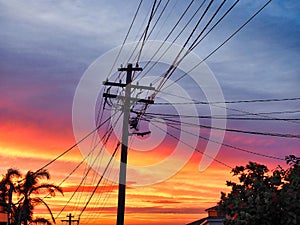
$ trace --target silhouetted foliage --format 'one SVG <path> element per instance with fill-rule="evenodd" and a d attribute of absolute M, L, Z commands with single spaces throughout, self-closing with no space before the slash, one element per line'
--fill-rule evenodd
<path fill-rule="evenodd" d="M 233 176 L 237 176 L 240 182 L 238 183 L 227 181 L 227 186 L 231 187 L 231 192 L 227 194 L 221 192 L 221 200 L 219 203 L 220 209 L 226 213 L 225 225 L 271 225 L 275 224 L 279 225 L 283 224 L 296 225 L 300 218 L 300 159 L 294 156 L 289 156 L 285 158 L 290 167 L 290 168 L 285 170 L 280 166 L 270 173 L 267 166 L 251 162 L 245 166 L 237 166 L 232 170 Z"/>
<path fill-rule="evenodd" d="M 44 218 L 40 218 L 34 219 L 33 216 L 34 208 L 38 205 L 44 205 L 48 210 L 52 220 L 55 224 L 55 221 L 50 208 L 44 200 L 44 198 L 47 194 L 54 198 L 56 192 L 63 193 L 61 188 L 53 184 L 46 183 L 42 183 L 43 179 L 50 180 L 50 173 L 46 170 L 39 170 L 35 172 L 28 171 L 24 177 L 22 177 L 19 171 L 13 169 L 9 169 L 4 177 L 0 183 L 0 202 L 5 208 L 3 209 L 10 212 L 10 223 L 13 225 L 18 225 L 22 224 L 26 225 L 29 223 L 38 223 L 51 224 L 50 221 Z M 18 197 L 15 202 L 12 202 L 11 199 L 12 194 L 11 191 L 15 192 Z M 44 197 L 39 197 L 39 194 L 43 194 Z M 9 211 L 9 205 L 12 209 Z M 14 181 L 11 179 L 14 178 Z"/>
<path fill-rule="evenodd" d="M 9 192 L 15 191 L 16 181 L 13 179 L 19 178 L 21 175 L 20 171 L 19 171 L 15 169 L 8 169 L 6 174 L 2 179 L 0 182 L 0 205 L 1 205 L 5 208 L 3 209 L 7 209 L 9 201 L 10 201 L 9 196 L 10 196 Z"/>
<path fill-rule="evenodd" d="M 35 223 L 36 225 L 40 224 L 51 225 L 51 222 L 48 220 L 44 218 L 37 218 L 31 221 L 33 222 L 31 223 Z"/>

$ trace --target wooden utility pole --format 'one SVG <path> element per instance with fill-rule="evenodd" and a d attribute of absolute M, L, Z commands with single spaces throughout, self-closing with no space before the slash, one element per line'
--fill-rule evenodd
<path fill-rule="evenodd" d="M 123 225 L 124 223 L 125 202 L 126 192 L 126 178 L 127 162 L 128 140 L 129 131 L 128 130 L 128 125 L 130 117 L 130 98 L 132 75 L 133 67 L 132 69 L 132 64 L 129 64 L 127 68 L 120 68 L 119 71 L 127 71 L 126 80 L 125 95 L 125 99 L 123 107 L 124 118 L 123 119 L 122 138 L 121 159 L 120 167 L 119 182 L 118 204 L 117 221 L 117 225 Z M 141 68 L 135 68 L 135 71 L 141 70 Z"/>
<path fill-rule="evenodd" d="M 73 222 L 76 222 L 78 225 L 79 221 L 80 220 L 71 219 L 74 217 L 71 213 L 67 215 L 68 219 L 66 220 L 60 220 L 63 222 L 68 222 L 68 225 L 72 225 Z"/>
<path fill-rule="evenodd" d="M 146 86 L 134 85 L 131 84 L 132 80 L 132 71 L 142 71 L 142 68 L 138 67 L 133 68 L 132 64 L 128 64 L 127 68 L 119 68 L 118 71 L 123 71 L 127 72 L 126 79 L 126 83 L 116 83 L 105 81 L 104 85 L 123 87 L 125 87 L 125 96 L 119 96 L 111 94 L 105 93 L 104 92 L 103 97 L 114 98 L 119 98 L 124 100 L 123 109 L 124 116 L 123 119 L 122 137 L 121 160 L 120 165 L 119 184 L 118 201 L 117 220 L 116 225 L 124 225 L 125 202 L 126 192 L 126 182 L 127 160 L 128 146 L 129 126 L 130 112 L 131 102 L 142 102 L 148 104 L 153 104 L 153 100 L 140 99 L 131 97 L 131 89 L 133 88 L 142 89 L 155 90 L 155 88 Z"/>

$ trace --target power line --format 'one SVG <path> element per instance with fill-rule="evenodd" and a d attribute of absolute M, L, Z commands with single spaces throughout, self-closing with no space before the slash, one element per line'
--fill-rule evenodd
<path fill-rule="evenodd" d="M 177 5 L 180 0 L 175 0 L 173 5 L 171 9 L 161 25 L 158 31 L 154 37 L 151 39 L 156 40 L 157 40 L 158 35 L 160 34 L 163 29 L 165 29 L 165 24 L 168 23 L 166 22 L 171 20 L 169 19 L 175 9 Z M 152 60 L 150 60 L 146 63 L 150 63 L 148 62 Z M 193 1 L 195 0 L 191 0 Z M 144 67 L 145 69 L 145 66 Z"/>
<path fill-rule="evenodd" d="M 206 7 L 200 18 L 198 20 L 192 31 L 188 37 L 173 61 L 172 65 L 170 65 L 170 66 L 166 72 L 162 75 L 162 79 L 158 85 L 157 90 L 158 88 L 158 92 L 170 77 L 176 69 L 177 66 L 179 65 L 180 61 L 179 59 L 179 63 L 177 61 L 181 54 L 184 50 L 187 45 L 195 32 L 201 22 L 211 6 L 214 0 L 210 0 L 209 4 Z M 199 5 L 201 6 L 204 4 Z"/>
<path fill-rule="evenodd" d="M 157 0 L 154 0 L 151 11 L 149 19 L 144 33 L 144 36 L 140 50 L 139 50 L 137 59 L 136 63 L 137 65 L 141 56 L 142 51 L 147 37 L 147 33 L 149 29 L 151 21 L 152 21 L 154 14 L 155 7 Z M 159 3 L 160 5 L 161 0 Z"/>
<path fill-rule="evenodd" d="M 196 151 L 203 155 L 204 156 L 211 159 L 216 162 L 225 166 L 231 169 L 232 169 L 234 168 L 225 163 L 217 159 L 216 158 L 209 155 L 202 151 L 197 148 L 196 148 L 188 143 L 180 139 L 174 135 L 167 131 L 166 132 L 170 137 L 171 137 L 182 143 L 194 151 Z M 152 122 L 153 126 L 154 126 L 162 131 L 164 131 L 165 133 L 165 130 L 164 130 L 158 126 L 153 123 Z"/>
<path fill-rule="evenodd" d="M 289 114 L 300 113 L 300 110 L 289 110 L 287 111 L 280 111 L 264 112 L 258 112 L 254 114 L 257 116 L 261 115 L 276 114 Z M 241 113 L 239 114 L 226 114 L 227 118 L 229 117 L 230 118 L 234 117 L 247 116 L 253 115 L 253 113 Z M 225 116 L 223 115 L 214 115 L 214 117 L 219 118 L 221 118 Z M 274 118 L 270 117 L 272 118 L 265 117 L 268 119 L 272 119 L 276 120 L 277 119 L 281 119 L 279 118 Z M 203 117 L 211 117 L 213 116 L 207 115 L 203 115 Z M 150 114 L 150 115 L 153 113 L 147 113 L 145 114 Z"/>
<path fill-rule="evenodd" d="M 81 139 L 73 145 L 67 149 L 62 153 L 46 164 L 37 170 L 36 172 L 44 169 L 63 156 L 80 144 L 82 142 L 85 140 L 92 134 L 96 131 L 103 125 L 112 118 L 110 117 L 109 116 L 106 120 L 99 125 L 93 130 L 86 135 Z M 115 112 L 113 115 L 114 115 L 117 113 Z"/>
<path fill-rule="evenodd" d="M 280 158 L 275 156 L 268 155 L 256 152 L 255 152 L 241 148 L 228 144 L 224 143 L 225 142 L 220 142 L 210 138 L 206 138 L 206 137 L 200 135 L 196 135 L 195 133 L 190 132 L 183 129 L 179 129 L 179 128 L 169 124 L 167 124 L 171 127 L 178 130 L 202 139 L 208 141 L 223 145 L 223 146 L 234 149 L 240 151 L 255 155 L 267 158 L 283 161 L 285 161 L 285 159 L 284 158 Z M 162 122 L 158 120 L 154 122 L 162 123 Z"/>
<path fill-rule="evenodd" d="M 109 73 L 109 75 L 110 75 L 117 61 L 118 60 L 121 53 L 126 42 L 130 32 L 135 21 L 139 11 L 142 3 L 143 1 L 144 0 L 140 0 L 139 4 L 138 5 L 137 9 L 132 20 L 128 30 L 122 44 L 120 49 L 114 62 Z"/>
<path fill-rule="evenodd" d="M 215 0 L 211 0 L 202 14 L 197 23 L 194 27 L 192 32 L 187 39 L 184 45 L 181 49 L 180 51 L 175 58 L 172 65 L 169 68 L 166 73 L 163 74 L 163 79 L 160 83 L 158 89 L 160 89 L 160 86 L 163 85 L 164 80 L 167 79 L 168 79 L 168 73 L 170 73 L 173 68 L 175 63 L 189 41 L 192 37 L 197 28 L 204 17 L 208 11 L 214 1 Z M 194 14 L 188 22 L 187 24 L 191 21 L 202 7 L 206 1 L 207 0 L 204 0 L 200 5 Z M 157 94 L 157 90 L 156 92 L 152 94 L 151 98 L 155 98 L 153 97 Z M 148 104 L 146 103 L 144 108 L 146 109 L 148 106 Z M 162 46 L 163 45 L 159 46 L 162 47 Z M 166 49 L 165 53 L 167 51 Z M 145 112 L 145 111 L 146 110 L 142 111 Z"/>
<path fill-rule="evenodd" d="M 190 37 L 192 37 L 193 33 L 197 28 L 197 27 L 202 20 L 203 18 L 206 14 L 211 6 L 211 5 L 213 2 L 213 0 L 212 0 L 207 7 L 202 15 L 200 19 L 196 25 L 193 31 L 190 35 L 186 42 L 183 46 L 181 50 L 176 57 L 172 65 L 170 66 L 171 70 L 172 71 L 168 70 L 167 73 L 168 74 L 166 78 L 160 82 L 157 89 L 160 90 L 162 87 L 172 75 L 176 70 L 179 65 L 184 59 L 191 51 L 196 45 L 195 46 L 196 43 L 202 35 L 213 20 L 219 12 L 223 6 L 225 4 L 226 0 L 222 0 L 224 1 L 219 5 L 217 9 L 209 20 L 206 24 L 202 30 L 195 39 L 191 45 L 181 58 L 179 59 L 180 54 L 182 53 Z"/>
<path fill-rule="evenodd" d="M 112 191 L 114 185 L 112 184 L 116 182 L 117 174 L 118 173 L 115 173 L 113 179 L 112 177 L 110 183 L 108 183 L 109 179 L 108 178 L 110 177 L 113 170 L 115 161 L 113 161 L 113 163 L 110 167 L 108 171 L 105 173 L 107 174 L 106 177 L 108 179 L 105 179 L 99 189 L 100 195 L 99 195 L 94 203 L 96 209 L 94 209 L 89 217 L 92 218 L 95 214 L 99 215 L 104 208 L 110 195 L 111 195 Z M 102 206 L 100 210 L 99 211 L 100 203 L 99 204 L 101 198 L 102 200 Z M 109 187 L 109 189 L 104 191 L 101 189 Z M 105 196 L 102 198 L 102 196 L 105 192 Z M 117 156 L 117 152 L 115 156 L 116 158 Z"/>
<path fill-rule="evenodd" d="M 181 59 L 176 62 L 176 65 L 173 63 L 170 67 L 168 71 L 166 73 L 168 74 L 168 78 L 163 81 L 162 80 L 158 89 L 161 89 L 164 84 L 165 84 L 167 79 L 173 74 L 179 65 L 183 60 L 201 41 L 218 25 L 229 13 L 236 5 L 239 1 L 239 0 L 236 1 L 223 15 L 201 39 L 200 41 L 199 39 L 218 13 L 223 6 L 225 4 L 226 0 L 224 0 L 219 6 L 213 15 L 209 20 L 205 27 L 204 27 L 200 33 L 196 38 L 192 44 L 186 52 L 181 58 Z M 210 5 L 209 5 L 207 9 L 208 9 Z M 206 12 L 205 10 L 204 15 Z M 179 55 L 181 53 L 180 51 Z M 176 56 L 176 58 L 175 61 L 177 58 Z M 170 68 L 173 67 L 172 69 Z"/>
<path fill-rule="evenodd" d="M 85 162 L 90 166 L 86 166 L 83 176 L 84 177 L 81 182 L 79 186 L 78 184 L 78 189 L 81 185 L 83 188 L 83 190 L 82 190 L 77 198 L 76 206 L 75 212 L 77 209 L 80 201 L 81 201 L 84 190 L 84 188 L 87 182 L 87 177 L 91 169 L 91 167 L 95 165 L 97 157 L 98 159 L 103 149 L 103 145 L 100 150 L 94 160 L 89 162 L 90 161 Z M 110 136 L 112 132 L 113 126 L 115 126 L 121 115 L 119 115 L 119 116 L 113 125 L 109 128 L 109 124 L 107 124 L 107 126 L 106 131 L 102 138 L 102 140 L 107 136 L 106 140 L 104 141 L 104 145 L 107 143 Z M 92 142 L 91 143 L 91 148 L 92 150 L 88 153 L 93 153 L 97 146 L 100 144 L 101 140 L 99 140 L 96 144 L 96 135 L 98 135 L 94 133 Z M 97 124 L 101 121 L 104 114 L 106 99 L 105 100 L 102 109 L 103 110 L 99 110 L 99 112 L 97 116 Z M 97 175 L 96 176 L 96 172 L 95 171 L 90 182 L 92 185 L 95 180 Z M 100 165 L 103 158 L 103 153 L 99 163 L 98 164 Z M 71 198 L 70 197 L 69 202 L 73 197 L 72 195 Z M 87 197 L 86 195 L 84 201 L 85 201 Z M 74 191 L 77 192 L 77 191 L 78 190 Z M 68 204 L 67 202 L 66 206 Z"/>
<path fill-rule="evenodd" d="M 172 117 L 179 118 L 191 118 L 208 119 L 212 119 L 231 120 L 256 120 L 275 121 L 291 121 L 300 120 L 300 118 L 259 118 L 241 117 L 226 117 L 212 116 L 208 116 L 190 115 L 180 115 L 176 114 L 160 113 L 145 113 L 144 115 L 156 116 L 160 116 L 160 118 Z M 138 113 L 138 112 L 133 111 L 133 112 Z"/>
<path fill-rule="evenodd" d="M 240 0 L 236 0 L 233 4 L 223 15 L 208 31 L 201 39 L 197 41 L 197 42 L 191 49 L 191 51 L 201 43 L 199 42 L 202 42 L 208 35 L 209 34 L 210 34 L 213 29 L 220 24 L 221 21 L 229 14 L 239 1 Z"/>
<path fill-rule="evenodd" d="M 166 8 L 168 5 L 170 1 L 171 0 L 167 0 L 167 3 L 166 1 L 165 5 L 159 15 L 157 19 L 156 20 L 156 21 L 151 29 L 151 30 L 147 36 L 147 38 L 148 40 L 151 35 L 154 29 L 161 18 L 166 9 Z"/>
<path fill-rule="evenodd" d="M 93 197 L 103 178 L 109 166 L 117 151 L 120 145 L 120 143 L 119 141 L 109 161 L 102 174 L 91 195 L 90 196 L 90 197 L 81 211 L 79 215 L 79 220 L 82 214 L 85 210 Z"/>
<path fill-rule="evenodd" d="M 180 17 L 177 21 L 176 23 L 166 37 L 159 47 L 154 54 L 148 61 L 144 67 L 144 69 L 147 68 L 147 67 L 152 60 L 157 54 L 161 48 L 165 43 L 171 35 L 178 25 L 190 7 L 194 1 L 195 0 L 192 0 L 189 4 L 188 6 Z M 149 71 L 148 69 L 147 73 L 145 73 L 146 75 Z M 184 29 L 185 28 L 181 29 L 184 30 Z M 155 62 L 158 63 L 158 61 Z M 152 66 L 151 68 L 153 68 Z"/>
<path fill-rule="evenodd" d="M 244 103 L 255 103 L 262 102 L 260 103 L 271 102 L 276 102 L 289 101 L 293 101 L 300 100 L 300 97 L 296 97 L 294 98 L 280 98 L 266 99 L 262 99 L 244 100 L 227 101 L 221 102 L 209 102 L 201 101 L 183 102 L 176 102 L 172 103 L 168 102 L 162 103 L 153 103 L 156 105 L 178 105 L 195 104 L 227 104 Z"/>
<path fill-rule="evenodd" d="M 156 4 L 156 0 L 155 1 L 152 6 L 152 9 L 150 10 L 149 17 L 146 27 L 140 37 L 132 52 L 129 57 L 127 61 L 127 65 L 129 63 L 133 56 L 135 52 L 138 47 L 139 43 L 143 40 L 142 39 L 146 38 L 146 33 L 148 30 L 149 29 L 148 24 L 150 25 L 149 21 L 150 19 L 152 20 L 154 15 L 155 15 L 159 5 L 161 4 L 161 0 L 159 2 L 157 6 L 156 7 L 153 5 Z M 139 55 L 141 51 L 143 45 L 142 45 L 139 52 L 138 53 L 138 54 L 134 59 L 139 57 Z M 147 18 L 147 15 L 144 20 L 140 29 L 142 28 Z M 155 8 L 154 11 L 152 10 L 154 6 Z"/>
<path fill-rule="evenodd" d="M 70 202 L 74 197 L 75 195 L 78 191 L 81 186 L 82 188 L 83 181 L 84 183 L 89 173 L 94 165 L 96 161 L 103 149 L 103 147 L 108 141 L 111 134 L 112 134 L 113 129 L 112 127 L 103 135 L 102 139 L 106 138 L 104 142 L 104 144 L 101 149 L 96 156 L 93 161 L 88 167 L 89 168 L 85 171 L 84 175 L 71 196 L 65 205 L 60 211 L 57 215 L 56 218 L 60 217 L 59 216 L 64 210 Z M 88 155 L 95 150 L 98 145 L 101 141 L 100 139 L 97 144 L 93 147 L 92 151 L 90 151 Z M 79 202 L 81 198 L 81 195 L 78 201 Z M 118 120 L 120 118 L 119 116 Z"/>
<path fill-rule="evenodd" d="M 246 115 L 250 115 L 263 117 L 273 119 L 279 119 L 276 117 L 272 117 L 265 115 L 264 115 L 260 113 L 253 113 L 248 111 L 232 108 L 227 106 L 219 105 L 221 102 L 215 104 L 213 103 L 203 102 L 202 100 L 203 105 L 207 105 L 215 107 L 224 108 L 227 110 L 229 110 L 245 114 Z M 177 95 L 172 93 L 168 93 L 163 91 L 160 91 L 161 93 L 166 94 L 172 96 L 173 96 L 186 100 L 195 102 L 199 102 L 200 101 L 196 100 Z M 288 120 L 285 122 L 296 123 L 300 123 L 297 121 Z M 223 114 L 222 116 L 224 116 Z"/>
<path fill-rule="evenodd" d="M 92 168 L 95 164 L 98 159 L 99 159 L 100 155 L 103 151 L 104 146 L 107 144 L 112 133 L 114 128 L 121 117 L 122 113 L 120 113 L 120 115 L 118 117 L 114 122 L 97 143 L 96 142 L 94 146 L 92 149 L 88 154 L 89 155 L 93 152 L 103 139 L 104 141 L 104 142 L 100 150 L 92 162 L 87 162 L 88 166 L 89 165 L 87 170 L 85 171 L 83 176 L 80 182 L 77 186 L 77 187 L 65 205 L 57 215 L 56 218 L 61 214 L 73 198 L 78 191 L 80 187 L 84 187 L 86 180 Z M 81 194 L 77 200 L 77 202 L 80 202 L 82 197 L 82 195 Z M 97 177 L 93 176 L 93 180 Z M 113 117 L 115 115 L 114 113 Z M 79 205 L 79 203 L 76 204 Z M 102 162 L 102 157 L 101 160 Z M 77 210 L 77 205 L 76 208 Z"/>
<path fill-rule="evenodd" d="M 175 42 L 181 35 L 185 30 L 191 22 L 195 17 L 202 7 L 206 1 L 207 0 L 204 0 L 198 7 L 194 13 L 186 23 L 181 29 L 177 36 L 175 37 L 171 43 L 158 59 L 158 60 L 153 63 L 149 69 L 145 72 L 141 78 L 147 75 L 159 61 L 167 52 L 172 46 Z M 157 54 L 162 47 L 174 31 L 184 17 L 194 1 L 195 0 L 192 0 L 183 13 L 171 30 L 167 36 L 159 47 L 155 52 L 151 58 L 146 64 L 144 69 L 148 67 L 149 64 L 152 60 Z"/>
<path fill-rule="evenodd" d="M 239 32 L 248 24 L 263 10 L 266 6 L 270 4 L 272 0 L 270 0 L 266 3 L 253 15 L 241 26 L 233 33 L 222 43 L 214 50 L 202 60 L 198 63 L 192 68 L 187 72 L 186 72 L 181 76 L 175 80 L 175 82 L 170 84 L 161 90 L 164 90 L 180 80 L 188 74 L 195 69 L 201 64 L 209 58 L 222 47 L 230 40 Z"/>
<path fill-rule="evenodd" d="M 287 114 L 300 113 L 300 110 L 290 110 L 288 111 L 280 111 L 266 112 L 259 112 L 256 114 L 263 114 L 261 115 L 268 114 Z M 247 115 L 245 112 L 244 114 L 240 114 L 243 115 Z"/>
<path fill-rule="evenodd" d="M 174 120 L 167 118 L 163 118 L 167 121 L 180 124 L 180 123 L 182 124 L 199 127 L 202 128 L 217 130 L 219 130 L 231 132 L 248 134 L 255 135 L 271 136 L 275 137 L 290 138 L 300 138 L 300 135 L 296 134 L 285 134 L 279 133 L 261 132 L 256 131 L 240 130 L 236 129 L 224 128 L 210 126 L 198 124 L 196 124 Z"/>

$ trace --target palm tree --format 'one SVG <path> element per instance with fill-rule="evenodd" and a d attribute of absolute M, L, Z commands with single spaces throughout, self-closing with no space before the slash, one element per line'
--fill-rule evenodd
<path fill-rule="evenodd" d="M 10 224 L 10 218 L 12 203 L 12 192 L 16 190 L 15 189 L 16 184 L 13 179 L 14 178 L 18 178 L 22 175 L 21 174 L 19 170 L 10 168 L 9 170 L 8 168 L 6 175 L 4 176 L 0 182 L 0 206 L 2 207 L 3 211 L 7 211 L 8 217 L 8 224 Z"/>
<path fill-rule="evenodd" d="M 14 183 L 12 179 L 15 177 L 20 177 L 21 175 L 22 174 L 18 170 L 10 168 L 11 169 L 8 169 L 6 174 L 2 179 L 0 182 L 0 204 L 3 206 L 7 206 L 9 199 L 9 191 L 14 187 Z"/>
<path fill-rule="evenodd" d="M 47 203 L 44 200 L 44 198 L 39 197 L 36 195 L 42 192 L 54 197 L 56 191 L 62 194 L 64 193 L 60 187 L 53 184 L 45 183 L 40 183 L 42 179 L 50 179 L 50 175 L 48 171 L 44 169 L 34 172 L 28 171 L 23 180 L 20 182 L 18 187 L 19 199 L 18 203 L 15 206 L 15 210 L 14 219 L 16 224 L 19 225 L 22 223 L 26 225 L 30 222 L 35 222 L 33 219 L 33 213 L 34 207 L 41 204 L 45 206 L 49 212 L 53 222 L 56 223 L 54 218 L 51 210 Z"/>

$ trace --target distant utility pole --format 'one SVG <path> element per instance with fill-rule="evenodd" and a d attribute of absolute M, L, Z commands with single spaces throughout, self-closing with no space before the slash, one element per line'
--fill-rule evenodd
<path fill-rule="evenodd" d="M 127 71 L 126 79 L 126 83 L 116 83 L 105 81 L 104 85 L 121 87 L 125 88 L 125 96 L 119 96 L 111 94 L 105 93 L 104 92 L 103 97 L 110 98 L 118 98 L 124 100 L 123 109 L 124 116 L 123 119 L 122 137 L 121 160 L 120 164 L 119 185 L 118 202 L 117 221 L 116 225 L 124 225 L 125 200 L 126 192 L 126 182 L 127 160 L 128 144 L 129 128 L 130 112 L 131 102 L 142 102 L 148 104 L 153 104 L 153 100 L 146 99 L 132 98 L 131 93 L 132 88 L 138 89 L 155 90 L 155 88 L 146 86 L 135 85 L 131 84 L 132 82 L 132 71 L 142 71 L 142 68 L 138 67 L 133 68 L 132 64 L 128 64 L 126 68 L 119 68 L 118 71 Z"/>
<path fill-rule="evenodd" d="M 63 222 L 68 222 L 68 225 L 72 225 L 73 222 L 77 222 L 75 223 L 79 224 L 79 220 L 71 219 L 74 217 L 71 213 L 67 215 L 68 219 L 66 220 L 60 220 Z"/>

